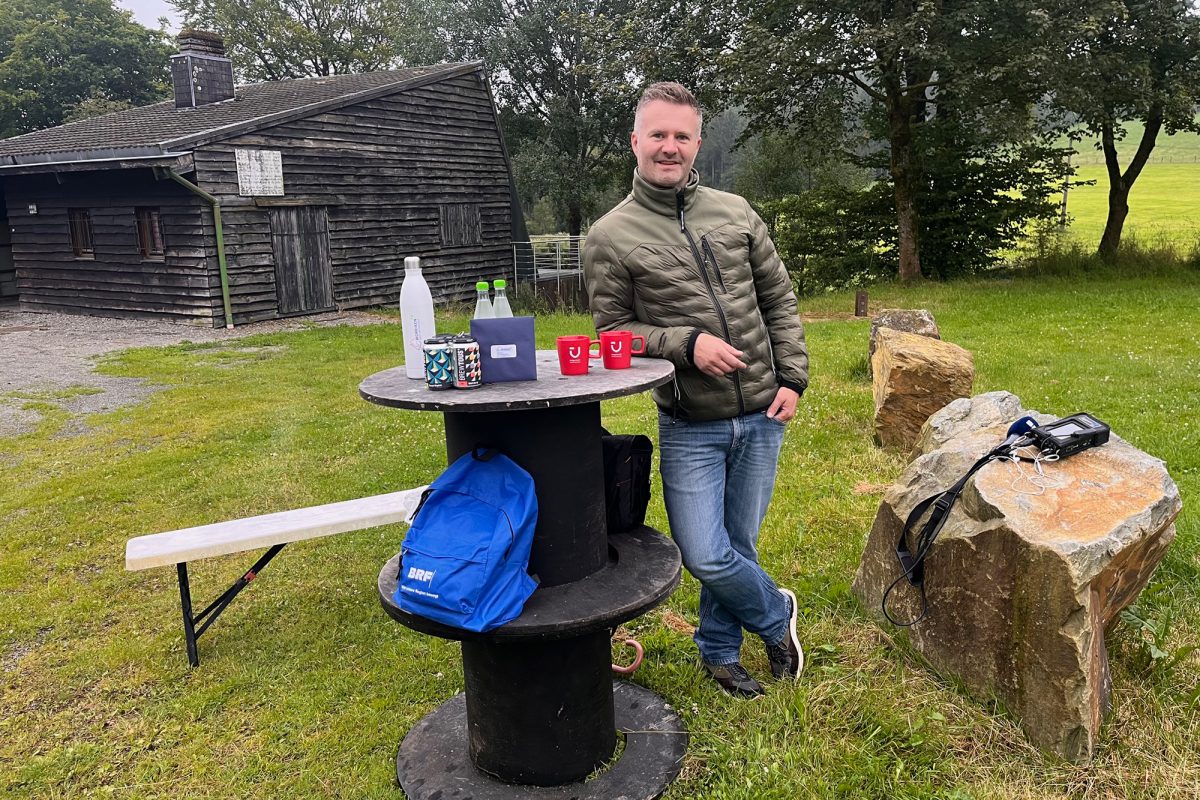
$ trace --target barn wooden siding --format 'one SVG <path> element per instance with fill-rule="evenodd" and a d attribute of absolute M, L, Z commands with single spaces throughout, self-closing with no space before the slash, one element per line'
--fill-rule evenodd
<path fill-rule="evenodd" d="M 276 317 L 279 311 L 270 209 L 298 205 L 326 209 L 334 304 L 341 307 L 370 306 L 397 302 L 405 256 L 418 255 L 436 301 L 467 299 L 476 280 L 499 278 L 511 272 L 511 202 L 508 169 L 490 97 L 477 72 L 242 135 L 195 150 L 196 183 L 221 200 L 234 318 L 237 323 Z M 284 198 L 251 198 L 238 195 L 235 147 L 281 151 L 285 191 Z M 219 296 L 213 298 L 212 315 L 221 317 Z"/>
<path fill-rule="evenodd" d="M 205 214 L 196 198 L 171 181 L 156 181 L 149 169 L 103 172 L 81 172 L 52 175 L 9 176 L 5 180 L 8 222 L 12 229 L 12 253 L 21 307 L 27 310 L 135 317 L 152 316 L 211 324 L 214 292 L 220 302 L 211 237 L 211 214 Z M 136 207 L 159 208 L 166 252 L 162 260 L 144 260 L 140 253 L 135 214 Z M 89 209 L 93 226 L 94 258 L 76 258 L 72 249 L 67 209 Z M 31 203 L 37 206 L 37 214 L 28 213 Z"/>
<path fill-rule="evenodd" d="M 15 270 L 12 255 L 10 229 L 7 217 L 7 210 L 2 185 L 0 185 L 0 300 L 11 300 L 17 297 Z"/>

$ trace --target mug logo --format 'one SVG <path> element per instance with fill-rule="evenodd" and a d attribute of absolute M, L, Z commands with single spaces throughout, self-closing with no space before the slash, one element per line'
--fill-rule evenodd
<path fill-rule="evenodd" d="M 576 359 L 581 358 L 582 348 L 577 346 L 568 346 L 568 354 L 571 359 Z"/>
<path fill-rule="evenodd" d="M 610 348 L 611 352 L 615 355 L 620 355 L 622 348 L 622 341 L 610 341 Z"/>

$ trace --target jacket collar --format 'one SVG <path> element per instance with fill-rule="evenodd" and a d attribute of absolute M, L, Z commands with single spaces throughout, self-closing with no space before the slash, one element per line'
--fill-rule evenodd
<path fill-rule="evenodd" d="M 634 173 L 632 195 L 636 202 L 654 212 L 673 218 L 677 217 L 677 190 L 673 188 L 662 188 L 651 184 L 643 178 L 635 168 Z M 687 182 L 682 191 L 684 198 L 684 211 L 690 210 L 695 200 L 696 191 L 699 186 L 699 175 L 697 170 L 692 169 Z"/>

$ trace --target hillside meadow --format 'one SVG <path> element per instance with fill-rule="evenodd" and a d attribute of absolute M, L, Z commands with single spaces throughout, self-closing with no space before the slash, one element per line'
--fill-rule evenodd
<path fill-rule="evenodd" d="M 88 418 L 80 429 L 52 411 L 36 433 L 0 441 L 0 752 L 0 798 L 397 798 L 393 761 L 399 740 L 421 717 L 463 688 L 457 646 L 403 629 L 384 616 L 376 592 L 377 571 L 400 548 L 401 525 L 289 545 L 200 641 L 200 668 L 186 665 L 174 570 L 123 571 L 124 542 L 131 536 L 416 486 L 432 479 L 445 464 L 440 418 L 368 405 L 356 393 L 361 378 L 399 363 L 400 330 L 383 317 L 380 325 L 256 336 L 235 342 L 128 351 L 104 362 L 103 373 L 144 379 L 165 388 L 142 405 Z M 682 715 L 691 737 L 681 777 L 664 796 L 670 800 L 833 798 L 1112 798 L 1200 798 L 1200 514 L 1200 274 L 1180 267 L 1137 274 L 1069 274 L 871 289 L 871 307 L 924 307 L 934 312 L 944 337 L 974 352 L 978 392 L 1009 389 L 1036 410 L 1059 415 L 1088 410 L 1135 445 L 1165 460 L 1185 499 L 1176 540 L 1136 608 L 1143 625 L 1121 620 L 1108 635 L 1115 700 L 1092 764 L 1065 764 L 1032 748 L 999 704 L 975 702 L 923 666 L 901 636 L 876 628 L 848 590 L 881 490 L 901 472 L 905 459 L 879 450 L 871 441 L 872 402 L 865 361 L 869 321 L 850 317 L 854 297 L 842 293 L 804 301 L 813 380 L 785 441 L 777 493 L 762 534 L 761 559 L 782 584 L 796 589 L 810 666 L 797 683 L 773 683 L 759 702 L 733 700 L 701 675 L 689 634 L 697 614 L 698 586 L 689 576 L 666 604 L 623 629 L 646 645 L 647 659 L 633 679 L 663 695 Z M 202 603 L 224 589 L 253 559 L 247 554 L 195 564 L 192 593 Z M 604 404 L 609 429 L 656 436 L 655 411 L 647 395 Z M 539 344 L 548 348 L 556 335 L 592 331 L 584 316 L 539 316 Z M 762 649 L 748 643 L 744 661 L 759 676 L 767 670 Z M 667 528 L 657 484 L 648 522 Z M 442 330 L 462 329 L 465 318 L 441 316 Z"/>
<path fill-rule="evenodd" d="M 1129 198 L 1130 213 L 1125 223 L 1124 236 L 1148 247 L 1172 246 L 1185 253 L 1200 246 L 1200 135 L 1182 132 L 1172 136 L 1160 134 L 1150 160 L 1134 185 Z M 1076 145 L 1077 154 L 1072 160 L 1078 167 L 1074 182 L 1092 184 L 1072 186 L 1068 192 L 1069 231 L 1071 238 L 1086 247 L 1096 247 L 1102 235 L 1107 214 L 1108 179 L 1102 152 L 1096 149 L 1094 140 L 1086 139 Z M 1123 170 L 1127 167 L 1142 133 L 1141 123 L 1129 123 L 1127 138 L 1117 145 Z"/>

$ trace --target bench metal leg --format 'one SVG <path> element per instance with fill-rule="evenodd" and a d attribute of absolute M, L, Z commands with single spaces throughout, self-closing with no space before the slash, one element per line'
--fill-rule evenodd
<path fill-rule="evenodd" d="M 199 665 L 194 624 L 192 613 L 192 607 L 186 562 L 176 564 L 179 584 L 185 638 L 189 663 L 193 668 Z"/>
<path fill-rule="evenodd" d="M 193 614 L 191 596 L 186 561 L 176 564 L 179 584 L 184 630 L 189 662 L 192 667 L 197 667 L 199 663 L 197 647 L 197 640 L 211 625 L 236 596 L 251 582 L 285 545 L 279 544 L 272 547 L 257 560 L 254 565 L 208 606 L 197 614 Z"/>

